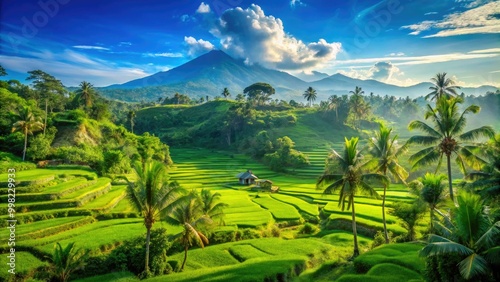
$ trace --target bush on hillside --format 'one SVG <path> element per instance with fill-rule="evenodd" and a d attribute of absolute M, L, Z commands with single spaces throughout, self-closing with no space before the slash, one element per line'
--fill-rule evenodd
<path fill-rule="evenodd" d="M 103 153 L 103 168 L 106 173 L 118 174 L 123 173 L 127 173 L 131 170 L 130 159 L 125 156 L 122 151 L 116 150 L 110 150 Z"/>
<path fill-rule="evenodd" d="M 143 236 L 126 242 L 111 252 L 107 259 L 106 263 L 107 267 L 101 267 L 108 271 L 119 271 L 128 270 L 136 274 L 142 273 L 144 269 L 145 253 L 145 237 Z M 162 228 L 151 230 L 151 240 L 150 244 L 155 247 L 150 248 L 150 261 L 149 266 L 152 274 L 157 275 L 167 274 L 172 272 L 172 268 L 167 261 L 167 251 L 171 246 L 171 242 L 169 242 L 166 229 Z"/>

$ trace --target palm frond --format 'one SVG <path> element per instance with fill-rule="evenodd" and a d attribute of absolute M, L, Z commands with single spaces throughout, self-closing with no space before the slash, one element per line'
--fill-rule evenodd
<path fill-rule="evenodd" d="M 366 195 L 367 195 L 372 198 L 379 199 L 381 199 L 380 195 L 368 184 L 364 181 L 361 181 L 359 185 L 359 188 L 361 188 L 361 192 Z"/>
<path fill-rule="evenodd" d="M 409 123 L 408 128 L 411 132 L 411 130 L 419 130 L 424 132 L 430 135 L 439 139 L 442 137 L 442 133 L 441 133 L 437 131 L 433 128 L 425 123 L 421 121 L 416 120 Z"/>
<path fill-rule="evenodd" d="M 496 265 L 500 264 L 500 246 L 496 246 L 494 247 L 493 247 L 484 252 L 483 255 L 487 261 L 488 261 L 493 264 L 497 264 Z"/>
<path fill-rule="evenodd" d="M 413 169 L 433 163 L 439 160 L 442 156 L 442 155 L 438 150 L 438 148 L 434 147 L 431 147 L 424 149 L 412 155 L 409 159 L 412 164 L 412 169 Z"/>
<path fill-rule="evenodd" d="M 323 192 L 323 194 L 331 194 L 335 193 L 335 192 L 343 187 L 345 183 L 345 181 L 344 179 L 340 179 L 330 184 L 332 185 L 327 186 Z"/>
<path fill-rule="evenodd" d="M 464 278 L 468 280 L 480 274 L 484 274 L 488 273 L 488 269 L 489 270 L 487 261 L 481 256 L 475 253 L 473 253 L 467 257 L 458 264 L 460 273 Z"/>
<path fill-rule="evenodd" d="M 337 180 L 342 179 L 343 175 L 341 174 L 323 174 L 318 180 L 316 184 L 316 188 L 318 189 L 322 189 L 324 187 L 329 185 L 334 182 L 339 181 Z"/>
<path fill-rule="evenodd" d="M 408 139 L 406 144 L 417 144 L 425 146 L 434 145 L 438 143 L 441 139 L 439 137 L 429 136 L 421 136 L 415 135 L 417 136 L 413 136 Z"/>
<path fill-rule="evenodd" d="M 492 247 L 496 244 L 498 239 L 500 235 L 500 221 L 498 221 L 490 228 L 477 240 L 476 245 L 479 250 L 483 249 L 488 249 Z"/>
<path fill-rule="evenodd" d="M 472 141 L 480 137 L 484 137 L 493 138 L 495 134 L 494 129 L 490 126 L 482 126 L 482 127 L 471 130 L 458 136 L 459 139 L 463 141 Z"/>
<path fill-rule="evenodd" d="M 424 257 L 435 256 L 433 255 L 451 254 L 466 255 L 470 255 L 474 253 L 472 250 L 462 245 L 448 240 L 448 241 L 437 242 L 431 243 L 427 245 L 420 251 L 419 255 Z"/>

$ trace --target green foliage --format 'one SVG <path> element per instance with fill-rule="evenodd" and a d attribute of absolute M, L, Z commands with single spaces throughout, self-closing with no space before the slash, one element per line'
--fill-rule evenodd
<path fill-rule="evenodd" d="M 103 152 L 103 167 L 106 173 L 118 174 L 123 173 L 127 173 L 131 171 L 130 161 L 123 153 L 122 151 L 116 150 L 109 150 Z"/>
<path fill-rule="evenodd" d="M 384 245 L 361 255 L 354 260 L 354 267 L 357 273 L 365 273 L 375 266 L 382 263 L 392 263 L 420 273 L 424 272 L 424 261 L 418 259 L 418 251 L 423 247 L 419 244 L 411 243 L 404 243 L 402 244 L 394 244 Z"/>
<path fill-rule="evenodd" d="M 407 230 L 407 234 L 404 238 L 404 241 L 416 241 L 416 226 L 418 222 L 422 219 L 425 214 L 425 206 L 417 201 L 411 204 L 405 203 L 400 202 L 393 205 L 393 210 L 389 213 L 397 217 L 403 221 L 402 226 Z"/>
<path fill-rule="evenodd" d="M 137 275 L 141 273 L 144 269 L 145 252 L 144 235 L 135 239 L 126 241 L 121 245 L 110 253 L 106 260 L 106 268 L 98 265 L 94 266 L 102 271 L 103 274 L 109 271 L 123 271 L 127 270 Z M 168 274 L 172 272 L 172 267 L 168 263 L 167 252 L 172 243 L 168 241 L 167 231 L 163 228 L 152 230 L 151 235 L 151 245 L 155 247 L 150 249 L 150 272 L 156 275 Z"/>
<path fill-rule="evenodd" d="M 299 233 L 300 234 L 311 234 L 315 233 L 318 229 L 316 226 L 308 222 L 307 222 L 300 228 Z"/>
<path fill-rule="evenodd" d="M 49 134 L 44 135 L 40 134 L 36 136 L 32 139 L 28 148 L 27 149 L 27 154 L 33 161 L 44 160 L 50 155 L 52 151 L 51 148 L 51 144 L 54 138 L 53 134 L 47 133 Z"/>
<path fill-rule="evenodd" d="M 264 154 L 264 161 L 272 170 L 279 171 L 286 171 L 286 168 L 299 168 L 310 164 L 306 155 L 294 149 L 295 143 L 287 136 L 277 139 L 273 147 L 276 151 L 272 153 Z"/>
<path fill-rule="evenodd" d="M 457 256 L 460 262 L 454 268 L 455 272 L 459 271 L 460 275 L 465 279 L 477 279 L 494 278 L 496 274 L 494 270 L 500 266 L 500 262 L 498 259 L 500 231 L 500 222 L 492 223 L 484 209 L 484 203 L 478 195 L 466 193 L 461 193 L 457 198 L 458 205 L 454 207 L 449 218 L 445 217 L 444 223 L 437 226 L 442 236 L 433 234 L 429 236 L 429 244 L 421 250 L 420 255 L 427 258 L 437 256 L 437 264 L 444 259 L 438 256 L 446 255 Z M 435 260 L 429 263 L 430 267 L 435 266 Z"/>
<path fill-rule="evenodd" d="M 59 147 L 54 151 L 53 156 L 57 159 L 61 159 L 71 163 L 86 163 L 92 168 L 98 171 L 102 171 L 102 167 L 101 165 L 103 160 L 102 151 L 98 148 L 84 145 L 79 147 L 73 146 L 63 146 Z"/>
<path fill-rule="evenodd" d="M 75 249 L 75 243 L 69 243 L 64 249 L 59 242 L 54 247 L 54 251 L 52 255 L 51 261 L 52 265 L 51 270 L 54 278 L 58 281 L 65 282 L 69 280 L 72 273 L 80 268 L 84 267 L 86 257 L 88 256 L 88 252 L 86 252 L 80 249 Z"/>
<path fill-rule="evenodd" d="M 371 245 L 371 247 L 372 249 L 382 245 L 385 244 L 386 244 L 386 239 L 384 233 L 379 230 L 380 231 L 377 231 L 374 237 L 374 239 Z M 393 233 L 389 231 L 388 233 L 389 243 L 393 236 Z"/>

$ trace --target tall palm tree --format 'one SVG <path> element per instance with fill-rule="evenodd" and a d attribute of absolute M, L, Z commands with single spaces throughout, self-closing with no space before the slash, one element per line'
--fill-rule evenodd
<path fill-rule="evenodd" d="M 231 96 L 230 92 L 229 92 L 228 88 L 224 88 L 222 93 L 221 94 L 223 97 L 227 99 L 227 98 Z"/>
<path fill-rule="evenodd" d="M 476 113 L 480 111 L 480 107 L 473 105 L 469 106 L 460 114 L 458 105 L 464 101 L 460 98 L 456 98 L 448 99 L 442 98 L 437 101 L 435 109 L 428 105 L 425 115 L 425 119 L 431 119 L 432 126 L 427 124 L 422 121 L 411 121 L 408 127 L 410 131 L 417 129 L 427 133 L 427 135 L 420 136 L 413 136 L 408 140 L 408 144 L 418 144 L 426 146 L 430 145 L 432 146 L 421 150 L 410 157 L 410 161 L 413 165 L 413 169 L 438 161 L 436 172 L 440 167 L 444 156 L 446 157 L 448 174 L 449 191 L 451 199 L 454 200 L 451 170 L 451 154 L 456 155 L 456 161 L 462 173 L 466 174 L 465 163 L 476 169 L 486 162 L 473 153 L 478 147 L 474 145 L 464 145 L 463 142 L 472 141 L 482 136 L 489 137 L 494 137 L 494 129 L 490 126 L 483 126 L 463 133 L 466 123 L 466 115 L 469 113 Z"/>
<path fill-rule="evenodd" d="M 443 184 L 443 180 L 446 179 L 446 176 L 442 174 L 436 175 L 437 174 L 426 173 L 425 176 L 419 179 L 422 184 L 422 188 L 420 192 L 420 198 L 429 206 L 430 212 L 430 230 L 432 231 L 434 227 L 433 225 L 434 217 L 434 213 L 437 209 L 438 205 L 444 201 L 444 197 L 445 185 Z"/>
<path fill-rule="evenodd" d="M 168 215 L 168 221 L 173 224 L 183 226 L 183 231 L 176 236 L 180 242 L 184 247 L 184 259 L 181 268 L 183 271 L 187 258 L 187 253 L 190 246 L 196 244 L 204 248 L 209 242 L 207 238 L 199 228 L 207 224 L 214 223 L 207 215 L 203 214 L 203 206 L 201 199 L 197 193 L 192 192 L 181 199 L 180 203 Z"/>
<path fill-rule="evenodd" d="M 309 107 L 311 107 L 313 102 L 315 101 L 317 97 L 317 93 L 316 90 L 311 87 L 308 87 L 304 93 L 303 92 L 303 96 L 309 103 Z"/>
<path fill-rule="evenodd" d="M 328 98 L 328 101 L 330 109 L 335 110 L 336 118 L 337 123 L 338 121 L 338 108 L 340 107 L 341 99 L 341 98 L 336 95 L 333 95 Z"/>
<path fill-rule="evenodd" d="M 54 251 L 50 259 L 52 264 L 51 269 L 54 275 L 57 280 L 62 282 L 69 281 L 70 275 L 75 271 L 82 268 L 85 264 L 85 259 L 88 257 L 89 251 L 84 251 L 80 249 L 77 250 L 74 248 L 75 242 L 69 243 L 64 249 L 59 242 L 54 247 Z"/>
<path fill-rule="evenodd" d="M 391 137 L 392 128 L 388 128 L 381 124 L 379 130 L 376 134 L 376 136 L 369 139 L 370 153 L 374 158 L 374 162 L 376 166 L 375 171 L 387 176 L 389 174 L 396 180 L 400 180 L 403 184 L 409 175 L 407 171 L 398 162 L 398 157 L 402 155 L 407 150 L 407 146 L 398 146 L 397 141 L 398 136 Z M 384 232 L 386 243 L 389 243 L 388 233 L 387 231 L 385 213 L 385 203 L 387 186 L 384 186 L 384 189 L 382 199 L 382 209 Z"/>
<path fill-rule="evenodd" d="M 354 137 L 350 139 L 345 138 L 345 142 L 344 151 L 342 155 L 333 150 L 329 158 L 330 163 L 335 169 L 327 168 L 324 173 L 319 179 L 317 183 L 318 188 L 326 187 L 323 194 L 331 194 L 337 191 L 339 192 L 339 207 L 344 211 L 347 202 L 347 210 L 352 209 L 352 226 L 354 238 L 354 248 L 353 257 L 359 256 L 359 249 L 357 239 L 356 218 L 354 196 L 359 193 L 363 193 L 372 197 L 379 198 L 378 194 L 367 181 L 376 181 L 388 186 L 389 182 L 387 177 L 383 175 L 372 173 L 366 173 L 362 170 L 368 163 L 363 161 L 363 157 L 357 149 L 357 146 L 359 138 Z"/>
<path fill-rule="evenodd" d="M 24 136 L 23 162 L 25 160 L 28 138 L 28 134 L 33 134 L 34 132 L 42 130 L 44 126 L 40 119 L 41 118 L 36 117 L 29 106 L 24 106 L 19 110 L 17 114 L 14 114 L 14 116 L 17 120 L 13 125 L 12 132 L 18 131 L 23 132 Z"/>
<path fill-rule="evenodd" d="M 137 211 L 141 212 L 147 232 L 146 239 L 145 273 L 149 272 L 149 249 L 151 228 L 158 219 L 166 217 L 169 210 L 174 208 L 184 190 L 177 185 L 170 185 L 166 180 L 166 170 L 164 165 L 160 162 L 152 161 L 144 164 L 138 163 L 134 163 L 134 169 L 137 181 L 133 182 L 129 182 L 127 189 L 127 196 L 131 204 Z"/>
<path fill-rule="evenodd" d="M 458 96 L 457 89 L 460 89 L 460 87 L 455 85 L 455 81 L 449 78 L 446 78 L 446 72 L 441 73 L 437 73 L 435 77 L 430 78 L 434 85 L 428 88 L 433 91 L 425 96 L 426 101 L 430 98 L 431 101 L 435 100 L 437 101 L 443 97 L 449 98 Z"/>
<path fill-rule="evenodd" d="M 354 120 L 354 126 L 358 126 L 357 121 L 368 115 L 368 114 L 370 107 L 366 102 L 363 97 L 364 92 L 361 87 L 356 86 L 354 91 L 350 91 L 349 93 L 352 94 L 349 99 L 349 103 L 350 111 Z"/>
<path fill-rule="evenodd" d="M 130 110 L 128 113 L 128 118 L 130 122 L 131 129 L 131 133 L 133 133 L 133 131 L 135 123 L 136 112 L 134 110 Z"/>
<path fill-rule="evenodd" d="M 224 223 L 223 219 L 224 215 L 223 208 L 228 206 L 227 204 L 220 201 L 221 194 L 217 192 L 215 193 L 211 193 L 210 190 L 202 189 L 200 195 L 202 206 L 203 214 L 209 217 L 213 220 L 219 220 L 219 223 L 223 224 Z"/>
<path fill-rule="evenodd" d="M 77 90 L 77 97 L 78 101 L 83 102 L 84 104 L 85 109 L 89 110 L 92 106 L 95 95 L 95 90 L 92 84 L 86 81 L 82 81 L 79 86 L 81 87 Z"/>
<path fill-rule="evenodd" d="M 443 236 L 432 234 L 429 237 L 429 244 L 424 247 L 420 252 L 420 256 L 429 258 L 435 256 L 452 254 L 460 257 L 461 260 L 457 266 L 462 277 L 468 280 L 478 278 L 489 275 L 500 266 L 500 248 L 498 239 L 500 235 L 500 220 L 493 224 L 490 220 L 484 210 L 484 204 L 478 195 L 463 193 L 457 197 L 458 206 L 454 207 L 449 218 L 446 219 L 445 223 L 438 226 Z"/>

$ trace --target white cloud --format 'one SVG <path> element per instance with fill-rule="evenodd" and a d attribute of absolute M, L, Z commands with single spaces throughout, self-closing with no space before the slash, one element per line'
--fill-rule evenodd
<path fill-rule="evenodd" d="M 405 53 L 401 52 L 394 52 L 389 54 L 386 56 L 397 57 L 405 56 Z"/>
<path fill-rule="evenodd" d="M 143 56 L 146 57 L 160 57 L 177 58 L 182 57 L 184 56 L 180 53 L 162 52 L 164 53 L 144 53 Z"/>
<path fill-rule="evenodd" d="M 295 70 L 300 69 L 305 70 L 312 69 L 319 66 L 328 61 L 335 59 L 337 54 L 341 51 L 341 43 L 330 43 L 323 39 L 319 39 L 318 42 L 309 43 L 305 43 L 289 34 L 285 32 L 283 22 L 278 18 L 265 15 L 260 6 L 253 4 L 250 7 L 244 10 L 240 7 L 226 10 L 216 22 L 214 27 L 210 31 L 215 37 L 219 38 L 222 48 L 233 56 L 243 58 L 247 63 L 252 64 L 257 63 L 269 68 L 285 70 Z"/>
<path fill-rule="evenodd" d="M 468 52 L 470 54 L 474 54 L 491 53 L 500 53 L 500 48 L 492 48 L 488 49 L 476 50 Z"/>
<path fill-rule="evenodd" d="M 437 12 L 430 12 L 426 13 L 423 15 L 427 15 L 425 16 L 430 15 L 439 14 Z"/>
<path fill-rule="evenodd" d="M 197 56 L 205 53 L 213 49 L 214 49 L 214 45 L 208 41 L 206 41 L 202 39 L 197 40 L 193 37 L 192 36 L 186 37 L 185 35 L 184 40 L 186 44 L 187 44 L 189 48 L 188 51 L 188 55 L 191 56 Z"/>
<path fill-rule="evenodd" d="M 209 5 L 204 3 L 205 2 L 201 2 L 200 6 L 197 8 L 196 13 L 201 13 L 199 14 L 208 13 L 212 10 L 210 10 L 210 6 Z"/>
<path fill-rule="evenodd" d="M 79 49 L 96 50 L 101 50 L 106 51 L 111 49 L 99 46 L 83 45 L 76 45 L 71 47 Z"/>
<path fill-rule="evenodd" d="M 32 57 L 10 56 L 0 55 L 0 60 L 5 68 L 11 70 L 22 73 L 35 69 L 42 69 L 59 79 L 67 86 L 77 86 L 81 81 L 86 80 L 91 82 L 96 86 L 105 86 L 117 83 L 123 83 L 128 81 L 146 76 L 151 74 L 144 71 L 143 69 L 148 69 L 141 66 L 119 66 L 110 61 L 106 61 L 89 57 L 83 54 L 77 53 L 71 50 L 65 50 L 61 53 L 53 53 L 46 51 L 41 52 L 37 54 L 33 52 L 29 55 Z"/>
<path fill-rule="evenodd" d="M 424 36 L 424 38 L 435 37 L 444 37 L 471 34 L 477 34 L 500 33 L 500 20 L 498 16 L 500 9 L 500 1 L 483 4 L 482 1 L 478 2 L 476 1 L 467 6 L 469 10 L 463 12 L 459 12 L 447 15 L 441 21 L 424 21 L 420 23 L 400 27 L 403 29 L 407 29 L 414 30 L 409 34 L 414 35 L 418 35 L 423 31 L 427 31 L 433 29 L 439 29 L 440 31 L 430 35 Z"/>
<path fill-rule="evenodd" d="M 354 78 L 364 80 L 371 79 L 394 85 L 405 86 L 413 85 L 417 82 L 409 78 L 404 78 L 404 72 L 402 71 L 392 63 L 387 61 L 385 62 L 380 61 L 371 66 L 358 69 L 354 68 L 350 68 L 347 70 L 339 70 L 338 73 Z"/>
<path fill-rule="evenodd" d="M 132 46 L 132 43 L 130 42 L 121 42 L 117 45 L 120 46 Z"/>
<path fill-rule="evenodd" d="M 291 0 L 290 2 L 290 6 L 292 7 L 301 6 L 305 6 L 307 5 L 300 0 Z"/>
<path fill-rule="evenodd" d="M 489 58 L 499 57 L 500 53 L 489 52 L 485 52 L 485 50 L 476 50 L 465 53 L 450 53 L 434 55 L 415 56 L 409 57 L 402 56 L 400 57 L 391 57 L 390 60 L 396 65 L 413 65 L 428 64 L 446 62 L 453 61 L 474 59 Z M 329 63 L 330 66 L 345 65 L 355 65 L 360 64 L 375 63 L 381 61 L 387 60 L 387 57 L 378 57 L 374 58 L 353 59 L 349 60 L 339 60 L 333 61 Z M 492 48 L 495 50 L 497 48 Z"/>

